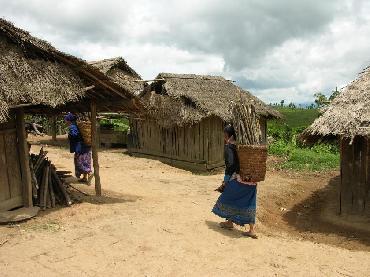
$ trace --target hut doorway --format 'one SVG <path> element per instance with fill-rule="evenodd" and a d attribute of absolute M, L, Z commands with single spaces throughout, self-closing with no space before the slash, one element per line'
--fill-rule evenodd
<path fill-rule="evenodd" d="M 20 159 L 19 155 L 17 139 L 17 135 L 16 128 L 14 120 L 4 124 L 0 124 L 0 211 L 6 211 L 23 205 L 23 196 L 22 183 Z"/>

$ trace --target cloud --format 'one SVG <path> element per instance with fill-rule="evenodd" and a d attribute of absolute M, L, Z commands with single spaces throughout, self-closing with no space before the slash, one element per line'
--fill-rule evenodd
<path fill-rule="evenodd" d="M 120 0 L 91 1 L 83 0 L 46 1 L 38 0 L 0 0 L 1 11 L 0 15 L 37 36 L 49 41 L 59 49 L 89 60 L 94 60 L 116 56 L 123 56 L 145 78 L 150 79 L 160 72 L 174 72 L 222 75 L 236 81 L 241 86 L 253 92 L 267 102 L 277 102 L 284 98 L 288 102 L 303 102 L 312 101 L 313 94 L 318 91 L 329 93 L 335 86 L 342 87 L 356 76 L 359 71 L 370 63 L 369 51 L 370 45 L 370 3 L 365 0 L 345 0 L 307 1 L 285 0 L 276 1 L 244 0 L 223 1 L 219 0 L 186 1 L 148 0 L 138 0 L 134 1 Z"/>

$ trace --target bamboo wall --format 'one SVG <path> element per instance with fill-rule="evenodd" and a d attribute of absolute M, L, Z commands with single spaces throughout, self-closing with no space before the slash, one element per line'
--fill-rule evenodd
<path fill-rule="evenodd" d="M 341 139 L 341 183 L 339 191 L 339 209 L 342 214 L 366 214 L 370 215 L 370 139 L 363 137 L 355 137 L 354 141 L 350 145 L 350 139 Z"/>
<path fill-rule="evenodd" d="M 177 126 L 172 128 L 163 128 L 153 121 L 142 121 L 134 119 L 130 121 L 130 131 L 128 147 L 130 153 L 154 157 L 162 160 L 175 166 L 183 168 L 199 170 L 210 170 L 224 165 L 224 142 L 223 131 L 225 123 L 218 117 L 211 117 L 203 120 L 199 123 L 194 125 L 181 127 Z M 264 120 L 262 126 L 266 131 L 266 120 Z M 266 135 L 263 140 L 266 141 Z"/>

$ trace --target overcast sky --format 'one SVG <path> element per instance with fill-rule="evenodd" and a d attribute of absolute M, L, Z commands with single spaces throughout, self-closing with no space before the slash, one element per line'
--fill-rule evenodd
<path fill-rule="evenodd" d="M 283 99 L 287 102 L 303 103 L 312 101 L 314 93 L 320 91 L 328 94 L 337 86 L 341 88 L 356 77 L 357 73 L 370 64 L 370 0 L 238 0 L 137 0 L 133 1 L 119 0 L 90 1 L 84 0 L 0 0 L 0 16 L 29 31 L 34 35 L 51 42 L 56 48 L 87 60 L 96 60 L 118 56 L 124 57 L 133 68 L 146 79 L 151 79 L 160 72 L 208 74 L 220 75 L 234 80 L 242 87 L 247 89 L 267 102 L 279 102 Z"/>

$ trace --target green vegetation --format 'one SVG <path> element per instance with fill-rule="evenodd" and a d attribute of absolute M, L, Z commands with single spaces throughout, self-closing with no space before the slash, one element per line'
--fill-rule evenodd
<path fill-rule="evenodd" d="M 305 128 L 311 124 L 319 115 L 319 113 L 318 109 L 309 109 L 297 108 L 281 107 L 277 107 L 279 108 L 275 108 L 284 116 L 284 118 L 283 122 L 272 122 L 272 125 L 281 125 L 279 126 L 285 125 L 289 126 L 291 128 L 297 128 L 301 127 Z"/>
<path fill-rule="evenodd" d="M 104 119 L 100 120 L 100 124 L 101 128 L 112 128 L 117 131 L 121 131 L 126 132 L 129 130 L 129 123 L 128 119 L 124 118 L 113 118 L 111 119 Z"/>
<path fill-rule="evenodd" d="M 319 171 L 328 170 L 336 168 L 339 166 L 339 156 L 338 147 L 335 143 L 331 144 L 325 143 L 319 143 L 309 147 L 302 144 L 298 138 L 301 132 L 312 123 L 319 114 L 318 109 L 303 109 L 295 108 L 281 107 L 277 109 L 284 115 L 284 119 L 281 121 L 273 121 L 268 123 L 268 135 L 270 139 L 269 148 L 269 153 L 283 158 L 283 163 L 279 166 L 284 169 Z"/>

